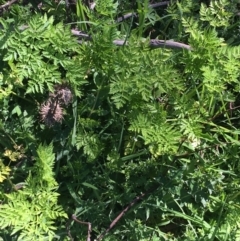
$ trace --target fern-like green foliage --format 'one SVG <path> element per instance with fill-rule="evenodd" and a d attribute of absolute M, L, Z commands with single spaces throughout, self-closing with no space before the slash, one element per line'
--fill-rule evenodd
<path fill-rule="evenodd" d="M 104 1 L 98 0 L 94 3 L 96 3 L 96 9 L 98 14 L 105 16 L 109 16 L 113 17 L 115 16 L 111 16 L 116 14 L 117 6 L 118 6 L 118 2 L 113 3 L 115 2 L 112 0 L 108 0 Z"/>
<path fill-rule="evenodd" d="M 168 124 L 160 115 L 148 114 L 145 113 L 144 115 L 142 114 L 137 115 L 131 122 L 129 130 L 134 131 L 135 135 L 139 133 L 142 139 L 143 137 L 145 144 L 149 146 L 149 150 L 155 157 L 166 154 L 174 154 L 177 152 L 181 134 L 177 131 L 172 124 Z"/>
<path fill-rule="evenodd" d="M 226 27 L 230 25 L 229 21 L 233 15 L 233 13 L 234 12 L 230 11 L 229 6 L 234 3 L 228 0 L 219 0 L 217 1 L 210 1 L 210 4 L 208 8 L 205 4 L 201 4 L 200 13 L 200 18 L 202 21 L 206 21 L 208 22 L 210 26 L 217 27 Z"/>
<path fill-rule="evenodd" d="M 57 1 L 45 0 L 37 6 L 34 0 L 26 9 L 26 16 L 22 14 L 25 7 L 16 2 L 2 13 L 0 33 L 0 195 L 0 236 L 7 240 L 67 240 L 72 236 L 74 240 L 86 240 L 88 229 L 75 221 L 65 223 L 65 218 L 74 214 L 80 221 L 92 223 L 91 240 L 95 239 L 127 205 L 131 204 L 132 212 L 125 213 L 103 240 L 143 240 L 203 240 L 234 241 L 239 239 L 239 148 L 240 56 L 237 0 L 202 1 L 205 5 L 193 0 L 170 1 L 156 9 L 148 8 L 153 1 L 143 0 L 132 1 L 122 0 L 94 1 L 93 5 L 88 5 L 87 1 L 77 0 L 68 5 L 68 1 Z M 181 49 L 149 49 L 149 38 L 171 40 L 191 45 L 191 50 Z M 78 39 L 71 34 L 71 29 L 88 32 L 90 39 Z M 117 17 L 134 12 L 133 17 L 116 23 Z M 116 40 L 126 40 L 125 46 L 115 46 Z M 50 119 L 51 125 L 47 126 L 42 121 Z M 140 193 L 149 193 L 143 197 L 135 199 Z M 132 205 L 134 199 L 138 201 L 138 205 Z"/>
<path fill-rule="evenodd" d="M 63 217 L 67 217 L 61 206 L 57 205 L 59 194 L 56 192 L 57 184 L 54 178 L 53 167 L 55 158 L 53 152 L 53 147 L 52 144 L 48 146 L 44 145 L 40 145 L 37 150 L 38 155 L 36 158 L 36 162 L 32 171 L 29 175 L 22 190 L 7 194 L 5 194 L 5 203 L 0 208 L 0 225 L 1 229 L 8 227 L 10 227 L 12 231 L 12 235 L 19 232 L 18 240 L 54 240 L 56 227 L 55 224 L 55 220 Z"/>
<path fill-rule="evenodd" d="M 136 104 L 139 108 L 143 103 L 152 102 L 154 96 L 153 92 L 158 91 L 159 95 L 176 90 L 180 91 L 183 87 L 183 83 L 179 79 L 179 75 L 173 69 L 169 60 L 170 52 L 159 50 L 155 52 L 148 52 L 145 46 L 136 46 L 136 42 L 134 40 L 129 51 L 120 50 L 115 54 L 114 52 L 115 62 L 115 75 L 111 75 L 110 94 L 113 96 L 111 97 L 117 108 L 120 108 L 126 105 L 133 109 L 136 107 L 131 106 Z"/>
<path fill-rule="evenodd" d="M 55 158 L 55 156 L 53 152 L 53 146 L 52 144 L 48 146 L 39 145 L 38 149 L 37 150 L 38 158 L 37 156 L 35 167 L 35 173 L 39 176 L 35 176 L 40 180 L 39 184 L 44 186 L 47 187 L 53 188 L 56 187 L 57 184 L 54 178 L 54 174 L 53 170 Z"/>
<path fill-rule="evenodd" d="M 4 165 L 3 161 L 0 159 L 0 183 L 4 181 L 9 175 L 11 170 L 9 167 Z"/>
<path fill-rule="evenodd" d="M 21 25 L 16 23 L 14 30 L 12 27 L 6 20 L 1 19 L 1 23 L 4 27 L 1 31 L 0 44 L 0 48 L 4 50 L 7 49 L 6 53 L 3 57 L 3 60 L 7 62 L 11 69 L 11 73 L 4 73 L 4 80 L 9 82 L 10 81 L 15 85 L 22 86 L 27 84 L 26 93 L 44 93 L 48 90 L 52 91 L 54 84 L 62 82 L 62 79 L 67 79 L 73 86 L 77 90 L 76 86 L 79 86 L 86 82 L 83 80 L 84 72 L 78 63 L 79 59 L 73 58 L 73 52 L 77 52 L 79 47 L 78 43 L 72 36 L 69 28 L 65 27 L 61 22 L 54 26 L 54 18 L 52 17 L 48 18 L 45 14 L 43 17 L 36 15 L 29 19 L 28 25 Z M 79 94 L 81 91 L 75 91 Z"/>
<path fill-rule="evenodd" d="M 96 159 L 101 153 L 102 149 L 102 145 L 98 135 L 90 132 L 79 132 L 77 138 L 76 146 L 78 150 L 83 148 L 83 152 L 86 156 L 89 162 L 90 161 Z"/>

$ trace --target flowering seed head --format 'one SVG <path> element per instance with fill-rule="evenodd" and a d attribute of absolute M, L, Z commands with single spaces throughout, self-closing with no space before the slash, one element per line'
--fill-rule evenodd
<path fill-rule="evenodd" d="M 58 101 L 61 103 L 59 104 L 63 104 L 67 106 L 70 102 L 71 104 L 72 98 L 73 96 L 71 91 L 69 87 L 64 84 L 60 84 L 62 85 L 56 85 L 54 88 L 54 93 L 50 93 L 49 96 L 51 98 L 58 98 Z"/>
<path fill-rule="evenodd" d="M 61 122 L 63 118 L 63 111 L 60 105 L 55 101 L 48 100 L 48 101 L 41 105 L 40 112 L 41 119 L 47 126 L 51 126 L 55 124 L 56 123 L 61 123 Z"/>

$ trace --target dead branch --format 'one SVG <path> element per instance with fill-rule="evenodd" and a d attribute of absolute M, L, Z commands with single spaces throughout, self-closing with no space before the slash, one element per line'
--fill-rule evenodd
<path fill-rule="evenodd" d="M 154 49 L 155 48 L 164 48 L 181 49 L 191 50 L 192 49 L 191 46 L 188 45 L 183 43 L 177 42 L 170 40 L 166 40 L 151 39 L 149 43 L 149 47 Z M 74 30 L 72 29 L 71 31 L 73 35 L 85 40 L 90 41 L 92 40 L 91 36 L 90 36 L 87 34 L 80 32 L 82 31 Z M 113 43 L 118 46 L 129 45 L 127 44 L 129 43 L 124 40 L 114 40 Z M 79 41 L 79 43 L 82 43 L 82 41 Z"/>
<path fill-rule="evenodd" d="M 79 223 L 84 225 L 88 225 L 88 230 L 87 241 L 91 241 L 91 223 L 89 222 L 85 222 L 78 220 L 74 214 L 73 213 L 72 218 L 73 220 Z"/>
<path fill-rule="evenodd" d="M 137 17 L 137 15 L 134 11 L 133 13 L 129 13 L 122 16 L 118 18 L 117 18 L 116 22 L 118 23 L 123 21 L 127 19 L 133 17 L 131 16 L 136 17 Z M 164 1 L 166 2 L 163 2 L 152 4 L 149 5 L 149 8 L 157 8 L 161 6 L 165 6 L 169 4 L 171 2 L 167 1 Z"/>
<path fill-rule="evenodd" d="M 191 46 L 188 45 L 183 43 L 177 42 L 170 40 L 168 40 L 164 41 L 166 40 L 151 39 L 150 42 L 150 47 L 153 48 L 160 48 L 158 47 L 162 48 L 166 47 L 167 48 L 172 48 L 179 49 L 177 48 L 190 50 L 192 49 Z"/>
<path fill-rule="evenodd" d="M 171 3 L 169 2 L 171 1 L 164 1 L 166 2 L 162 2 L 151 4 L 148 6 L 151 8 L 157 8 L 161 6 L 165 6 Z"/>
<path fill-rule="evenodd" d="M 156 48 L 163 48 L 180 49 L 184 49 L 191 50 L 191 46 L 187 45 L 183 43 L 173 41 L 169 40 L 164 41 L 166 40 L 151 39 L 149 43 L 149 47 L 153 49 Z M 127 46 L 128 42 L 123 41 L 125 40 L 116 40 L 112 42 L 118 46 L 123 46 L 124 44 L 124 42 Z"/>
<path fill-rule="evenodd" d="M 143 199 L 146 195 L 150 194 L 156 190 L 159 186 L 157 186 L 138 196 L 123 210 L 121 212 L 112 222 L 108 228 L 95 240 L 97 241 L 101 241 L 104 237 L 116 224 L 130 208 L 138 202 L 143 200 Z"/>
<path fill-rule="evenodd" d="M 72 35 L 76 36 L 82 39 L 88 40 L 92 40 L 91 36 L 80 31 L 73 29 L 71 29 L 71 31 Z"/>
<path fill-rule="evenodd" d="M 65 226 L 66 226 L 67 234 L 71 241 L 75 241 L 74 240 L 71 234 L 70 227 L 71 219 L 69 219 Z"/>
<path fill-rule="evenodd" d="M 13 4 L 19 0 L 12 0 L 0 6 L 0 9 L 3 9 L 8 7 L 12 5 Z"/>

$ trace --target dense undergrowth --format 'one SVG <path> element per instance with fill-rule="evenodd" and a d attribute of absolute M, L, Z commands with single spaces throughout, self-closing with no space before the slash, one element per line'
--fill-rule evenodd
<path fill-rule="evenodd" d="M 185 0 L 163 2 L 157 6 L 160 1 L 150 2 L 146 0 L 127 1 L 99 0 L 92 3 L 85 1 L 58 1 L 45 0 L 38 1 L 1 2 L 0 57 L 0 237 L 5 241 L 25 240 L 101 240 L 156 241 L 160 240 L 179 241 L 207 240 L 216 241 L 240 241 L 240 167 L 239 163 L 240 83 L 240 38 L 238 0 L 201 1 Z"/>

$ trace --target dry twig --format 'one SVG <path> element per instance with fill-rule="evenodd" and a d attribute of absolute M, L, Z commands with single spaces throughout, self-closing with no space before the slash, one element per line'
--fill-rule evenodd
<path fill-rule="evenodd" d="M 121 211 L 121 212 L 112 222 L 108 228 L 109 229 L 107 229 L 98 237 L 96 241 L 101 241 L 104 237 L 116 224 L 130 208 L 138 202 L 142 200 L 145 196 L 155 191 L 159 186 L 156 187 L 151 189 L 144 193 L 143 193 L 135 198 L 125 209 Z"/>
<path fill-rule="evenodd" d="M 75 241 L 74 240 L 72 236 L 70 230 L 70 224 L 71 220 L 70 218 L 66 224 L 67 234 L 71 241 Z"/>
<path fill-rule="evenodd" d="M 155 48 L 165 48 L 180 49 L 192 50 L 191 46 L 183 43 L 177 42 L 170 40 L 166 40 L 151 39 L 149 43 L 149 47 L 154 49 Z M 87 34 L 80 32 L 82 31 L 74 30 L 72 29 L 71 31 L 73 35 L 85 40 L 90 41 L 92 40 L 91 36 L 90 36 Z M 113 43 L 118 46 L 121 46 L 126 45 L 129 43 L 124 40 L 114 40 Z M 82 42 L 83 41 L 79 41 L 80 45 Z"/>
<path fill-rule="evenodd" d="M 0 6 L 0 9 L 3 9 L 8 7 L 12 5 L 13 4 L 19 0 L 12 0 Z"/>
<path fill-rule="evenodd" d="M 88 225 L 88 232 L 87 241 L 91 241 L 91 223 L 89 222 L 85 222 L 78 220 L 74 214 L 73 213 L 72 218 L 73 220 L 81 224 Z"/>
<path fill-rule="evenodd" d="M 133 16 L 136 17 L 137 17 L 137 14 L 135 13 L 130 13 L 126 14 L 118 18 L 117 18 L 116 22 L 118 23 L 123 21 Z M 149 5 L 149 8 L 157 8 L 161 6 L 165 6 L 169 4 L 171 2 L 167 1 L 164 1 L 166 2 L 163 2 L 152 4 Z"/>

